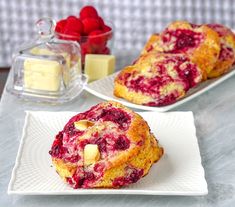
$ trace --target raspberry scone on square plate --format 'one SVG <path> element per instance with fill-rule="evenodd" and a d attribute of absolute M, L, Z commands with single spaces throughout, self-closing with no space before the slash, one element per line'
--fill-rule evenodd
<path fill-rule="evenodd" d="M 80 113 L 72 117 L 65 126 L 64 129 L 57 134 L 51 148 L 50 153 L 52 160 L 57 172 L 64 181 L 74 188 L 117 188 L 131 184 L 136 182 L 148 173 L 153 163 L 158 161 L 163 154 L 163 148 L 158 145 L 158 141 L 151 132 L 147 122 L 142 117 L 131 110 L 116 102 L 109 101 L 96 105 L 84 113 Z"/>
<path fill-rule="evenodd" d="M 189 89 L 195 86 L 202 81 L 202 72 L 198 66 L 191 61 L 188 57 L 183 54 L 152 53 L 148 53 L 139 57 L 134 65 L 124 68 L 118 75 L 115 80 L 114 85 L 114 95 L 125 99 L 136 104 L 151 106 L 162 106 L 171 104 L 175 102 L 179 99 L 183 97 Z"/>
<path fill-rule="evenodd" d="M 213 78 L 218 77 L 225 73 L 226 72 L 231 68 L 234 63 L 235 59 L 235 36 L 233 32 L 228 28 L 223 25 L 217 24 L 208 24 L 207 26 L 217 32 L 220 38 L 220 44 L 221 48 L 218 59 L 215 66 L 208 75 L 209 78 Z"/>

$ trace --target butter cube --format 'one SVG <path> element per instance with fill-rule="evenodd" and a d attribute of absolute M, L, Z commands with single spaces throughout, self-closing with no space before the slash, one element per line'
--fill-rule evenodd
<path fill-rule="evenodd" d="M 31 52 L 29 53 L 36 55 L 55 55 L 55 53 L 50 50 L 43 48 L 35 47 L 29 51 Z"/>
<path fill-rule="evenodd" d="M 113 73 L 115 69 L 115 56 L 111 55 L 101 55 L 91 54 L 87 54 L 85 58 L 85 74 L 87 74 L 89 78 L 89 81 L 92 81 L 100 79 Z"/>
<path fill-rule="evenodd" d="M 100 153 L 98 147 L 98 145 L 94 144 L 87 144 L 84 149 L 84 164 L 85 166 L 93 164 L 99 160 L 100 158 Z"/>
<path fill-rule="evenodd" d="M 31 54 L 38 55 L 47 55 L 54 56 L 59 55 L 63 56 L 66 62 L 66 70 L 63 70 L 63 78 L 65 85 L 68 85 L 71 78 L 70 76 L 70 72 L 71 64 L 70 55 L 68 53 L 62 52 L 58 52 L 60 51 L 56 52 L 52 51 L 45 48 L 42 48 L 36 47 L 30 50 Z"/>
<path fill-rule="evenodd" d="M 40 90 L 53 91 L 58 91 L 60 87 L 61 78 L 61 70 L 62 72 L 61 66 L 58 62 L 54 61 L 47 60 L 33 59 L 26 59 L 24 62 L 24 87 L 30 89 Z"/>
<path fill-rule="evenodd" d="M 75 128 L 81 131 L 85 130 L 89 127 L 94 125 L 94 123 L 90 121 L 86 120 L 81 120 L 77 122 L 74 122 L 74 124 Z"/>
<path fill-rule="evenodd" d="M 59 55 L 63 56 L 66 62 L 67 69 L 68 68 L 70 68 L 70 56 L 69 54 L 64 52 L 60 52 L 56 53 L 52 51 L 45 48 L 42 48 L 36 47 L 30 50 L 31 54 L 36 55 L 50 55 L 52 56 Z"/>

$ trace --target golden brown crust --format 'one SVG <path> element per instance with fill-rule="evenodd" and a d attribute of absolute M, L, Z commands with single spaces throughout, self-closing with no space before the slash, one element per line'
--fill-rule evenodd
<path fill-rule="evenodd" d="M 134 112 L 121 104 L 117 102 L 111 101 L 107 102 L 110 103 L 114 106 L 118 108 L 121 108 L 129 113 L 131 113 L 133 117 L 132 116 L 132 120 L 128 130 L 126 134 L 127 136 L 132 142 L 137 143 L 141 141 L 142 139 L 142 137 L 146 137 L 146 133 L 150 130 L 147 124 L 139 114 L 133 113 Z M 140 146 L 136 146 L 133 148 L 131 148 L 121 153 L 113 160 L 109 160 L 109 167 L 106 169 L 109 169 L 115 166 L 121 165 L 131 158 L 137 155 L 141 149 L 141 147 Z"/>
<path fill-rule="evenodd" d="M 131 102 L 136 104 L 140 104 L 147 103 L 153 101 L 153 100 L 150 96 L 144 95 L 140 93 L 133 91 L 129 91 L 128 89 L 124 84 L 123 79 L 122 81 L 119 77 L 127 73 L 132 73 L 130 72 L 137 70 L 136 65 L 134 66 L 129 66 L 123 69 L 116 78 L 114 84 L 114 94 L 115 96 L 123 98 Z"/>
<path fill-rule="evenodd" d="M 235 36 L 232 31 L 228 28 L 222 25 L 215 25 L 215 27 L 218 26 L 220 31 L 222 29 L 224 34 L 220 35 L 221 53 L 223 50 L 225 46 L 225 49 L 230 49 L 232 53 L 232 57 L 226 58 L 221 58 L 219 57 L 217 61 L 215 66 L 208 75 L 209 78 L 215 78 L 220 76 L 230 70 L 235 60 Z M 215 28 L 214 30 L 216 32 L 217 32 Z M 213 25 L 212 28 L 213 30 Z"/>
<path fill-rule="evenodd" d="M 66 177 L 71 177 L 74 173 L 76 170 L 77 166 L 74 164 L 70 163 L 66 163 L 61 159 L 56 158 L 52 158 L 52 162 L 55 167 L 55 168 L 57 172 L 64 181 L 66 180 Z"/>
<path fill-rule="evenodd" d="M 180 61 L 178 63 L 177 61 L 182 59 L 186 59 L 184 64 L 191 64 L 195 66 L 195 70 L 197 70 L 197 76 L 194 77 L 195 82 L 199 83 L 202 79 L 202 75 L 201 71 L 197 65 L 192 63 L 189 58 L 182 54 L 155 53 L 151 52 L 140 56 L 136 61 L 134 65 L 125 67 L 116 77 L 114 83 L 114 95 L 125 99 L 133 103 L 141 105 L 148 105 L 148 103 L 154 103 L 160 100 L 164 100 L 164 98 L 168 96 L 172 93 L 178 94 L 174 96 L 175 100 L 182 98 L 186 93 L 184 80 L 179 77 L 179 71 L 174 70 L 174 67 L 178 67 L 177 63 L 181 64 Z M 171 80 L 163 84 L 159 83 L 158 87 L 158 94 L 149 94 L 140 90 L 135 90 L 127 85 L 130 85 L 131 81 L 136 79 L 140 76 L 146 78 L 145 83 L 152 78 L 163 78 L 164 75 L 171 78 Z M 165 69 L 164 73 L 163 71 L 159 72 L 159 67 L 160 69 L 163 65 Z M 184 67 L 183 64 L 179 67 Z"/>
<path fill-rule="evenodd" d="M 208 78 L 212 78 L 217 77 L 228 71 L 234 63 L 235 57 L 234 60 L 225 60 L 221 61 L 219 58 L 221 50 L 221 39 L 219 33 L 207 25 L 193 25 L 186 21 L 174 21 L 160 34 L 153 34 L 149 39 L 141 52 L 140 56 L 133 65 L 125 67 L 119 74 L 114 81 L 114 95 L 118 97 L 123 98 L 133 103 L 142 105 L 160 106 L 166 104 L 158 103 L 157 99 L 160 100 L 169 92 L 175 90 L 175 94 L 179 97 L 174 99 L 177 100 L 185 96 L 186 92 L 180 84 L 171 83 L 158 94 L 160 91 L 155 91 L 148 94 L 145 87 L 145 93 L 140 92 L 141 88 L 135 86 L 135 80 L 139 77 L 137 76 L 150 77 L 144 72 L 153 66 L 154 61 L 159 60 L 164 57 L 163 53 L 173 56 L 177 54 L 181 54 L 189 58 L 191 62 L 197 65 L 200 71 L 201 77 L 198 78 L 201 80 L 196 82 L 198 83 L 204 81 Z M 231 32 L 223 41 L 235 50 L 235 35 Z M 189 36 L 191 34 L 195 35 L 192 41 Z M 181 48 L 179 45 L 180 42 L 183 46 L 185 42 L 185 47 Z M 132 78 L 133 73 L 137 74 Z M 182 37 L 182 43 L 180 41 Z M 191 41 L 193 45 L 190 45 Z M 153 55 L 159 55 L 156 57 Z M 126 82 L 127 78 L 129 82 Z M 133 85 L 131 82 L 133 79 Z M 154 93 L 158 93 L 155 96 Z M 196 85 L 195 83 L 192 87 Z"/>
<path fill-rule="evenodd" d="M 141 50 L 141 55 L 142 55 L 146 54 L 150 52 L 163 51 L 161 47 L 159 46 L 160 36 L 159 34 L 155 33 L 156 34 L 152 34 L 145 45 L 142 51 Z"/>
<path fill-rule="evenodd" d="M 208 74 L 208 78 L 215 78 L 219 77 L 230 70 L 233 64 L 233 61 L 229 60 L 225 61 L 217 61 L 217 62 L 213 70 Z"/>
<path fill-rule="evenodd" d="M 172 23 L 167 27 L 168 30 L 185 29 L 186 29 L 201 33 L 204 35 L 204 39 L 202 43 L 199 46 L 199 47 L 192 51 L 187 52 L 187 54 L 192 61 L 199 66 L 203 73 L 203 80 L 207 80 L 207 76 L 214 67 L 218 59 L 220 50 L 220 39 L 218 34 L 213 30 L 207 26 L 205 25 L 198 26 L 195 28 L 189 23 L 185 21 L 176 21 Z M 161 46 L 159 46 L 164 48 L 164 43 L 160 42 Z M 164 49 L 165 52 L 168 49 Z"/>
<path fill-rule="evenodd" d="M 202 25 L 195 28 L 189 23 L 185 21 L 176 21 L 167 26 L 167 30 L 187 29 L 193 31 L 202 33 L 204 36 L 204 40 L 197 49 L 192 51 L 193 52 L 187 52 L 188 57 L 196 64 L 200 67 L 203 73 L 203 80 L 207 80 L 207 76 L 210 72 L 215 66 L 219 56 L 220 48 L 220 39 L 218 34 L 214 30 L 209 27 L 205 25 Z M 169 48 L 167 48 L 165 44 L 162 40 L 162 36 L 164 33 L 159 34 L 161 35 L 155 34 L 153 34 L 147 42 L 144 48 L 141 53 L 141 54 L 145 54 L 149 52 L 168 52 Z"/>
<path fill-rule="evenodd" d="M 127 87 L 123 85 L 118 83 L 119 82 L 115 82 L 114 91 L 114 95 L 118 97 L 123 98 L 133 103 L 138 104 L 140 105 L 144 103 L 148 103 L 152 101 L 154 100 L 149 96 L 143 95 L 143 94 L 132 91 L 129 91 Z"/>
<path fill-rule="evenodd" d="M 203 72 L 203 80 L 206 80 L 208 75 L 215 66 L 219 56 L 220 48 L 220 40 L 218 34 L 208 27 L 204 25 L 200 27 L 200 29 L 202 33 L 206 35 L 205 41 L 201 44 L 199 48 L 198 48 L 193 52 L 191 60 L 201 68 Z"/>
<path fill-rule="evenodd" d="M 163 153 L 163 148 L 158 146 L 156 139 L 152 134 L 148 133 L 148 137 L 147 135 L 144 145 L 141 148 L 141 149 L 137 155 L 130 158 L 127 162 L 109 169 L 105 173 L 103 180 L 99 183 L 98 187 L 109 187 L 113 184 L 112 183 L 115 178 L 125 176 L 125 168 L 129 166 L 131 166 L 138 169 L 143 169 L 144 171 L 142 177 L 148 174 L 149 171 L 152 165 L 155 163 L 162 157 Z"/>

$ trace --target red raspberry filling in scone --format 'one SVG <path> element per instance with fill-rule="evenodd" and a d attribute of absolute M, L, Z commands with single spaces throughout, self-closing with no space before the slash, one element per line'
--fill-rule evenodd
<path fill-rule="evenodd" d="M 182 53 L 188 56 L 193 63 L 197 64 L 203 73 L 203 80 L 207 80 L 207 76 L 214 67 L 218 58 L 220 50 L 219 35 L 214 30 L 209 27 L 205 25 L 194 25 L 184 21 L 176 21 L 169 24 L 167 28 L 162 32 L 160 36 L 160 40 L 157 48 L 162 48 L 161 52 L 172 53 Z"/>
<path fill-rule="evenodd" d="M 129 167 L 126 170 L 126 175 L 124 176 L 118 177 L 114 179 L 113 184 L 114 187 L 119 187 L 128 185 L 132 183 L 136 183 L 142 176 L 144 172 L 143 169 L 137 169 Z"/>
<path fill-rule="evenodd" d="M 148 54 L 141 57 L 137 61 L 135 65 L 137 69 L 126 73 L 125 72 L 120 74 L 117 79 L 118 79 L 127 87 L 129 91 L 133 91 L 151 97 L 152 101 L 142 104 L 152 106 L 160 106 L 167 105 L 173 103 L 183 95 L 187 91 L 192 87 L 198 84 L 202 79 L 202 75 L 200 69 L 185 56 L 181 54 L 176 55 L 170 54 Z M 145 61 L 149 58 L 150 63 L 146 65 Z M 138 69 L 139 66 L 142 69 Z M 148 69 L 143 69 L 145 67 Z"/>
<path fill-rule="evenodd" d="M 208 26 L 217 32 L 220 38 L 221 49 L 220 52 L 219 56 L 219 60 L 224 61 L 230 60 L 234 61 L 235 59 L 235 47 L 234 49 L 235 43 L 235 36 L 232 31 L 228 28 L 222 25 L 218 24 L 210 24 L 206 25 Z M 230 38 L 230 40 L 228 39 L 226 38 Z"/>
<path fill-rule="evenodd" d="M 223 25 L 219 24 L 207 24 L 207 26 L 216 31 L 220 37 L 223 37 L 230 34 L 233 34 L 231 30 Z"/>
<path fill-rule="evenodd" d="M 235 58 L 235 56 L 233 48 L 230 47 L 222 43 L 221 45 L 221 49 L 219 57 L 219 60 L 224 61 L 230 60 L 234 60 Z"/>
<path fill-rule="evenodd" d="M 235 36 L 232 31 L 228 28 L 222 25 L 218 24 L 208 24 L 207 26 L 214 30 L 216 32 L 217 32 L 220 38 L 220 48 L 221 48 L 217 62 L 215 66 L 211 72 L 209 73 L 208 77 L 211 78 L 217 77 L 223 74 L 229 70 L 234 63 L 235 59 Z"/>
<path fill-rule="evenodd" d="M 173 53 L 186 52 L 191 49 L 193 49 L 197 48 L 204 39 L 204 35 L 203 34 L 199 32 L 195 32 L 191 30 L 187 29 L 181 29 L 171 30 L 167 29 L 162 33 L 161 37 L 163 44 L 164 51 Z"/>
<path fill-rule="evenodd" d="M 139 150 L 145 142 L 144 137 L 139 136 L 134 139 L 129 138 L 128 131 L 134 118 L 132 112 L 115 106 L 111 103 L 104 106 L 101 104 L 96 105 L 89 110 L 83 113 L 81 113 L 71 118 L 65 126 L 63 130 L 57 134 L 54 141 L 51 149 L 49 153 L 52 157 L 52 159 L 61 161 L 68 166 L 72 166 L 73 172 L 68 175 L 64 173 L 64 170 L 62 166 L 57 166 L 56 168 L 58 172 L 68 184 L 74 188 L 86 188 L 99 187 L 99 182 L 103 182 L 104 176 L 106 171 L 114 166 L 116 162 L 123 162 L 128 157 L 126 153 L 134 153 L 136 149 Z M 114 183 L 112 187 L 119 187 L 136 182 L 142 176 L 134 176 L 134 172 L 143 171 L 143 168 L 134 167 L 128 164 L 125 168 L 125 176 L 121 176 L 126 179 L 121 185 L 115 184 L 115 179 L 110 183 Z M 93 148 L 89 155 L 86 155 L 87 146 Z M 94 148 L 96 153 L 92 160 L 87 158 L 88 157 L 93 153 L 94 154 Z"/>
<path fill-rule="evenodd" d="M 131 120 L 131 116 L 122 110 L 111 107 L 106 109 L 95 107 L 90 110 L 86 112 L 73 117 L 66 125 L 63 131 L 57 135 L 52 147 L 50 154 L 54 157 L 58 158 L 62 158 L 66 161 L 73 163 L 77 163 L 78 167 L 76 172 L 73 177 L 67 179 L 68 183 L 75 188 L 82 187 L 87 187 L 94 180 L 100 179 L 98 178 L 102 176 L 102 167 L 99 171 L 90 168 L 88 172 L 83 172 L 82 154 L 79 152 L 83 152 L 85 145 L 90 144 L 97 144 L 101 153 L 101 158 L 106 158 L 107 156 L 111 156 L 116 153 L 116 151 L 126 150 L 130 147 L 130 143 L 129 139 L 125 135 L 125 130 L 127 130 Z M 89 134 L 89 137 L 82 137 L 86 131 L 81 131 L 75 128 L 74 122 L 78 122 L 80 120 L 88 120 L 97 124 L 107 122 L 107 125 L 101 130 L 96 130 L 91 134 Z M 98 166 L 93 166 L 96 168 Z"/>

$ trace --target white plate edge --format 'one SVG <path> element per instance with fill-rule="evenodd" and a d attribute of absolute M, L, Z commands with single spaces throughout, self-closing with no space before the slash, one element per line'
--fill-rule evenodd
<path fill-rule="evenodd" d="M 58 191 L 33 191 L 35 192 L 27 191 L 9 191 L 8 194 L 11 195 L 105 195 L 147 195 L 166 196 L 203 196 L 208 194 L 208 191 L 193 191 L 189 192 L 181 191 L 163 191 L 143 190 L 126 190 L 110 189 L 106 189 L 102 190 L 98 189 L 94 189 L 88 190 L 83 189 L 81 190 L 73 190 L 64 192 Z"/>
<path fill-rule="evenodd" d="M 232 77 L 235 73 L 235 68 L 228 73 L 219 78 L 215 81 L 209 84 L 209 85 L 195 93 L 178 101 L 175 103 L 167 106 L 157 107 L 153 107 L 140 105 L 134 104 L 125 100 L 126 99 L 119 100 L 117 96 L 117 98 L 113 98 L 102 94 L 90 88 L 88 83 L 84 88 L 84 90 L 102 99 L 107 100 L 111 100 L 119 102 L 123 104 L 132 108 L 138 109 L 151 111 L 164 112 L 176 107 L 186 102 L 191 100 L 196 97 L 204 93 L 225 81 L 226 80 Z M 113 76 L 119 73 L 121 71 L 119 71 L 109 76 Z M 104 79 L 107 78 L 106 76 Z"/>
<path fill-rule="evenodd" d="M 201 173 L 204 179 L 203 178 L 203 182 L 202 184 L 206 194 L 204 195 L 208 194 L 208 186 L 205 175 L 205 170 L 202 163 L 202 158 L 200 149 L 197 135 L 196 131 L 197 133 L 195 122 L 194 114 L 191 110 L 191 113 L 187 113 L 190 115 L 190 118 L 193 124 L 192 123 L 193 133 L 194 139 L 196 139 L 196 148 L 198 152 L 199 156 L 200 168 Z"/>
<path fill-rule="evenodd" d="M 12 171 L 10 181 L 9 181 L 7 193 L 10 194 L 11 194 L 12 190 L 14 193 L 13 187 L 16 177 L 16 173 L 18 168 L 20 165 L 20 163 L 22 155 L 23 150 L 23 146 L 25 142 L 26 132 L 29 125 L 29 120 L 28 122 L 30 114 L 30 112 L 29 111 L 25 111 L 26 115 L 25 114 L 25 119 L 24 123 L 23 130 L 21 138 L 19 145 L 18 151 L 16 157 L 15 163 L 13 168 Z"/>

